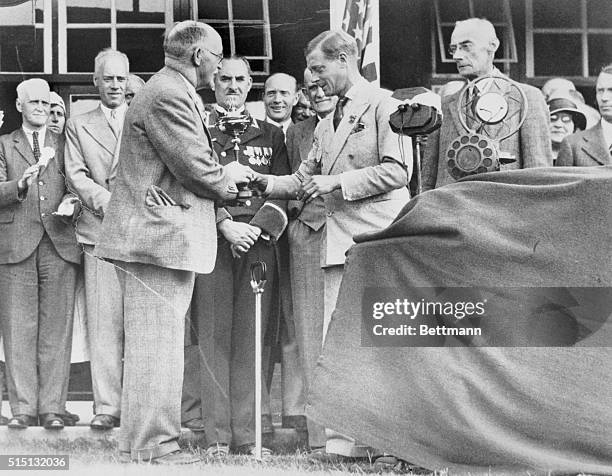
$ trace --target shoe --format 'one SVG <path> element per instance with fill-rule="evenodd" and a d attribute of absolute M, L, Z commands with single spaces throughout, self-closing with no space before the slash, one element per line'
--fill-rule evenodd
<path fill-rule="evenodd" d="M 254 443 L 250 443 L 239 446 L 235 449 L 235 453 L 238 454 L 243 455 L 256 456 L 256 449 Z M 262 446 L 262 458 L 270 458 L 272 455 L 272 451 L 268 448 Z"/>
<path fill-rule="evenodd" d="M 100 414 L 95 416 L 92 420 L 89 427 L 93 430 L 107 430 L 111 429 L 115 427 L 119 427 L 120 423 L 120 419 L 111 415 L 104 414 Z"/>
<path fill-rule="evenodd" d="M 66 426 L 71 426 L 69 427 L 75 426 L 78 421 L 80 421 L 80 419 L 79 415 L 69 412 L 65 410 L 64 413 L 60 414 L 61 418 L 63 419 L 65 427 Z"/>
<path fill-rule="evenodd" d="M 208 459 L 223 459 L 229 455 L 229 445 L 222 443 L 215 443 L 210 445 L 209 445 L 205 452 L 205 457 Z"/>
<path fill-rule="evenodd" d="M 386 453 L 381 456 L 377 457 L 374 461 L 373 466 L 375 471 L 379 472 L 390 471 L 405 472 L 408 470 L 412 471 L 416 467 L 408 462 Z"/>
<path fill-rule="evenodd" d="M 2 415 L 0 415 L 0 426 L 6 426 L 8 423 L 9 419 L 6 417 Z"/>
<path fill-rule="evenodd" d="M 263 414 L 262 417 L 262 434 L 273 434 L 275 430 L 274 431 L 274 426 L 272 420 L 272 416 L 269 414 Z"/>
<path fill-rule="evenodd" d="M 50 430 L 60 430 L 64 428 L 64 422 L 59 414 L 51 413 L 46 413 L 39 416 L 40 423 L 45 429 Z"/>
<path fill-rule="evenodd" d="M 297 431 L 307 431 L 307 421 L 305 415 L 282 415 L 282 428 L 293 428 Z"/>
<path fill-rule="evenodd" d="M 14 429 L 24 429 L 30 426 L 38 426 L 38 417 L 22 414 L 17 414 L 12 417 L 8 422 L 8 427 Z"/>
<path fill-rule="evenodd" d="M 201 458 L 195 454 L 187 451 L 177 450 L 167 454 L 150 460 L 151 464 L 166 465 L 178 465 L 193 464 L 201 461 Z"/>
<path fill-rule="evenodd" d="M 201 432 L 205 431 L 204 423 L 202 419 L 200 418 L 194 418 L 182 423 L 181 422 L 181 426 L 190 430 L 193 432 Z"/>

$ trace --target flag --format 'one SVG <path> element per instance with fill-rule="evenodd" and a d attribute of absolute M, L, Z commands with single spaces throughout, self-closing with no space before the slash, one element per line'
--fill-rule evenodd
<path fill-rule="evenodd" d="M 346 0 L 342 23 L 342 29 L 356 39 L 358 50 L 360 57 L 360 69 L 363 76 L 370 82 L 379 82 L 379 63 L 378 30 L 378 0 Z"/>

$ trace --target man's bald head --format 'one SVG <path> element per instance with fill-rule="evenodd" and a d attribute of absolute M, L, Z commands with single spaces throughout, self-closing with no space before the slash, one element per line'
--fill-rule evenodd
<path fill-rule="evenodd" d="M 492 73 L 493 67 L 493 58 L 499 46 L 499 42 L 493 24 L 485 19 L 475 18 L 471 18 L 466 20 L 456 22 L 451 38 L 450 50 L 456 63 L 459 74 L 469 79 L 486 74 Z"/>
<path fill-rule="evenodd" d="M 217 41 L 220 46 L 222 43 L 220 36 L 209 24 L 189 20 L 177 23 L 167 32 L 163 46 L 165 55 L 175 59 L 189 59 L 195 46 L 202 43 L 213 43 Z"/>
<path fill-rule="evenodd" d="M 267 78 L 264 84 L 264 98 L 263 98 L 267 116 L 276 122 L 281 123 L 290 118 L 293 106 L 297 103 L 297 83 L 296 78 L 288 74 L 282 73 L 276 73 Z"/>

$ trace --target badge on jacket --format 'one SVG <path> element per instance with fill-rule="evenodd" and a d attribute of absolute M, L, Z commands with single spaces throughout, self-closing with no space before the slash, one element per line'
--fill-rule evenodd
<path fill-rule="evenodd" d="M 249 146 L 245 146 L 244 155 L 248 156 L 248 160 L 249 164 L 257 166 L 269 166 L 272 154 L 272 147 Z"/>

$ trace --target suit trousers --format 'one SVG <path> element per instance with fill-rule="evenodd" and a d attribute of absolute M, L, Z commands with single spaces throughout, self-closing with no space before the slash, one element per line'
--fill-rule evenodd
<path fill-rule="evenodd" d="M 179 449 L 178 440 L 180 435 L 181 393 L 183 374 L 185 316 L 189 307 L 193 291 L 195 272 L 165 268 L 150 264 L 116 262 L 116 270 L 124 297 L 124 318 L 125 348 L 119 451 L 130 454 L 133 460 L 148 460 L 162 456 Z"/>
<path fill-rule="evenodd" d="M 86 300 L 86 327 L 90 358 L 95 414 L 107 414 L 120 418 L 121 400 L 121 384 L 123 368 L 123 301 L 121 288 L 114 266 L 109 262 L 96 258 L 93 254 L 94 245 L 84 245 L 84 276 Z"/>
<path fill-rule="evenodd" d="M 229 243 L 223 237 L 219 238 L 217 257 L 214 270 L 210 275 L 198 275 L 192 309 L 192 316 L 198 320 L 200 355 L 202 416 L 205 426 L 205 434 L 208 444 L 217 442 L 239 446 L 255 442 L 255 299 L 250 282 L 250 266 L 257 260 L 265 261 L 267 268 L 267 280 L 262 298 L 262 328 L 264 330 L 274 297 L 276 273 L 276 261 L 274 247 L 260 239 L 239 260 L 232 257 Z M 267 393 L 266 384 L 262 381 L 262 394 Z"/>
<path fill-rule="evenodd" d="M 66 382 L 69 376 L 73 320 L 75 281 L 78 269 L 77 265 L 66 261 L 58 254 L 46 232 L 35 251 L 26 259 L 18 263 L 0 265 L 0 313 L 4 341 L 9 399 L 12 413 L 34 416 L 46 413 L 63 413 L 67 394 Z"/>
<path fill-rule="evenodd" d="M 290 254 L 290 271 L 296 339 L 306 390 L 310 384 L 315 367 L 322 348 L 324 311 L 324 274 L 320 262 L 320 252 L 321 242 L 325 228 L 323 227 L 316 231 L 298 220 L 291 220 L 288 226 L 288 234 Z M 325 428 L 308 418 L 307 423 L 308 427 L 309 445 L 313 448 L 325 446 Z"/>

